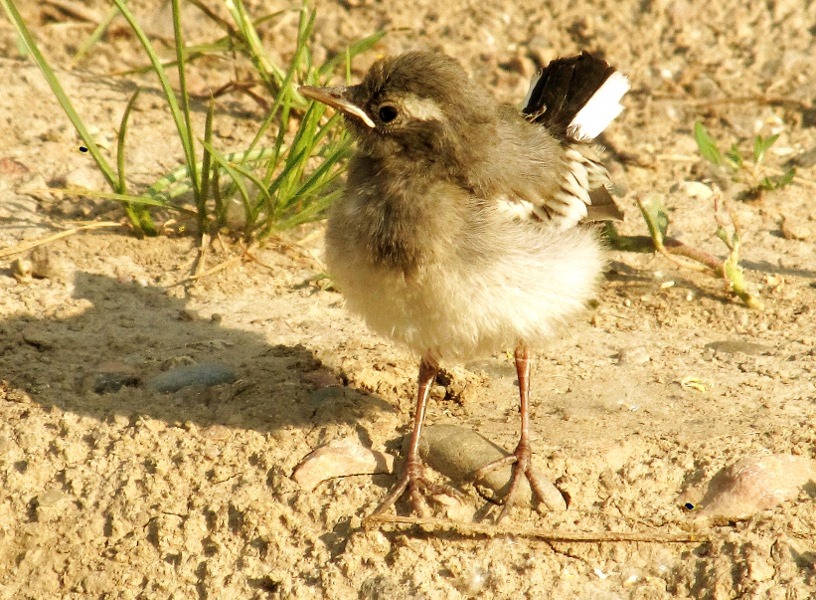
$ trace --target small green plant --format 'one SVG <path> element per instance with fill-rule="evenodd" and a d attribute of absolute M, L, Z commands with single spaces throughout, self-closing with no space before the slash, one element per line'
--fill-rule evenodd
<path fill-rule="evenodd" d="M 775 190 L 789 185 L 795 177 L 795 168 L 791 167 L 779 174 L 771 174 L 772 168 L 767 165 L 765 161 L 768 151 L 779 138 L 779 134 L 775 134 L 765 137 L 757 135 L 753 138 L 752 155 L 753 160 L 749 160 L 736 142 L 727 151 L 722 152 L 701 122 L 697 121 L 694 125 L 694 137 L 702 157 L 716 168 L 723 170 L 730 179 L 747 184 L 748 188 L 745 197 L 752 198 L 760 196 L 765 192 Z"/>
<path fill-rule="evenodd" d="M 152 208 L 193 216 L 200 237 L 225 229 L 242 234 L 249 241 L 320 217 L 339 192 L 339 182 L 351 144 L 338 115 L 325 119 L 325 105 L 307 103 L 297 90 L 298 84 L 323 85 L 343 66 L 348 77 L 350 59 L 374 45 L 384 34 L 378 33 L 348 46 L 345 52 L 317 66 L 314 62 L 309 44 L 316 14 L 304 3 L 301 8 L 294 54 L 287 69 L 275 64 L 265 52 L 256 27 L 277 15 L 252 20 L 240 0 L 227 0 L 226 4 L 232 23 L 214 14 L 201 0 L 189 0 L 226 33 L 214 43 L 188 47 L 184 40 L 179 0 L 171 0 L 173 20 L 175 60 L 164 62 L 124 0 L 113 0 L 116 9 L 123 16 L 141 45 L 160 86 L 183 149 L 184 164 L 140 193 L 130 193 L 126 175 L 125 138 L 138 91 L 131 98 L 124 111 L 118 133 L 117 154 L 113 165 L 95 142 L 17 10 L 13 0 L 0 0 L 28 51 L 42 71 L 62 107 L 109 184 L 113 192 L 84 193 L 121 202 L 137 235 L 157 235 Z M 217 148 L 213 137 L 214 101 L 210 101 L 202 131 L 195 131 L 191 98 L 186 86 L 186 69 L 191 61 L 206 54 L 226 54 L 246 57 L 273 100 L 248 147 L 228 153 Z M 269 128 L 277 129 L 272 147 L 259 147 Z M 172 89 L 168 69 L 176 69 L 180 89 Z M 86 48 L 102 37 L 97 29 Z"/>
<path fill-rule="evenodd" d="M 728 257 L 722 259 L 668 235 L 670 220 L 664 204 L 659 196 L 653 195 L 644 200 L 638 198 L 637 203 L 648 229 L 649 235 L 638 235 L 628 236 L 620 235 L 613 223 L 609 222 L 605 224 L 604 235 L 612 248 L 620 251 L 642 253 L 658 252 L 680 267 L 698 271 L 706 271 L 725 282 L 730 292 L 737 296 L 750 308 L 762 310 L 764 304 L 755 294 L 751 293 L 744 277 L 743 268 L 739 265 L 741 244 L 739 224 L 735 214 L 726 207 L 718 195 L 714 196 L 714 216 L 716 224 L 716 235 L 728 247 Z"/>
<path fill-rule="evenodd" d="M 658 252 L 681 267 L 708 272 L 726 282 L 730 291 L 744 302 L 748 307 L 761 310 L 764 304 L 755 294 L 751 293 L 740 264 L 741 236 L 739 224 L 735 213 L 728 208 L 719 190 L 715 188 L 713 195 L 713 210 L 716 227 L 715 234 L 726 246 L 728 254 L 724 260 L 669 235 L 670 218 L 661 198 L 656 195 L 636 200 L 650 235 L 621 236 L 612 223 L 607 223 L 604 233 L 612 248 L 622 251 L 637 252 Z M 768 151 L 778 139 L 778 135 L 754 137 L 752 162 L 745 158 L 736 143 L 723 153 L 700 122 L 695 122 L 694 134 L 701 156 L 716 168 L 724 171 L 730 179 L 749 184 L 749 195 L 756 195 L 788 185 L 793 181 L 795 173 L 793 168 L 779 174 L 769 174 L 770 168 L 765 162 Z"/>

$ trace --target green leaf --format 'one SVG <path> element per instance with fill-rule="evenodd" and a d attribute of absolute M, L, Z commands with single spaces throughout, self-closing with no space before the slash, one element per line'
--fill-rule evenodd
<path fill-rule="evenodd" d="M 764 138 L 758 134 L 754 140 L 753 153 L 755 162 L 759 164 L 763 161 L 765 155 L 768 149 L 770 149 L 779 137 L 779 134 L 775 134 Z"/>
<path fill-rule="evenodd" d="M 791 183 L 795 175 L 795 168 L 792 167 L 782 175 L 778 177 L 765 176 L 759 183 L 760 188 L 769 191 L 779 189 L 788 185 Z"/>
<path fill-rule="evenodd" d="M 728 161 L 730 165 L 735 171 L 742 167 L 744 163 L 744 159 L 736 143 L 734 143 L 725 154 L 725 156 Z"/>
<path fill-rule="evenodd" d="M 706 129 L 700 121 L 696 121 L 694 125 L 694 136 L 700 152 L 704 159 L 715 165 L 723 165 L 723 157 L 714 140 L 709 135 Z"/>
<path fill-rule="evenodd" d="M 795 167 L 790 167 L 787 172 L 777 179 L 777 187 L 780 188 L 789 185 L 793 180 L 795 176 L 796 172 Z"/>
<path fill-rule="evenodd" d="M 661 247 L 666 236 L 669 224 L 668 214 L 662 201 L 658 196 L 654 195 L 644 201 L 639 203 L 639 207 L 646 221 L 649 232 L 657 247 Z"/>

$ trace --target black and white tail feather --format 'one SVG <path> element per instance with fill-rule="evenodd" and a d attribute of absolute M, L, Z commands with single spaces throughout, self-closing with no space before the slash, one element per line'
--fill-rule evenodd
<path fill-rule="evenodd" d="M 522 109 L 528 121 L 544 126 L 565 145 L 565 172 L 560 191 L 542 205 L 533 207 L 534 213 L 543 220 L 551 221 L 560 228 L 567 229 L 582 220 L 620 219 L 622 215 L 609 192 L 610 179 L 602 163 L 600 150 L 591 143 L 624 110 L 620 100 L 630 87 L 628 79 L 603 60 L 585 52 L 580 55 L 554 60 L 533 79 Z"/>

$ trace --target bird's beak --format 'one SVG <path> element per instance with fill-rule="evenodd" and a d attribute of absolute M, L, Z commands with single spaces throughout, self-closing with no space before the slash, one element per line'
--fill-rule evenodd
<path fill-rule="evenodd" d="M 303 96 L 330 106 L 347 114 L 358 118 L 370 128 L 375 128 L 376 125 L 364 110 L 349 99 L 351 87 L 323 87 L 301 86 L 297 89 Z"/>

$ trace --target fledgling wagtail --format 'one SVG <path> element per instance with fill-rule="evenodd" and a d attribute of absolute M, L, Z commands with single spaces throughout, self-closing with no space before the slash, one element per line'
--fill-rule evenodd
<path fill-rule="evenodd" d="M 326 256 L 329 273 L 345 297 L 349 308 L 362 315 L 372 329 L 403 343 L 421 355 L 417 404 L 408 454 L 400 479 L 373 514 L 382 513 L 407 490 L 415 511 L 426 512 L 423 494 L 440 492 L 424 476 L 418 448 L 429 392 L 442 360 L 465 360 L 514 348 L 520 390 L 521 436 L 514 453 L 499 464 L 514 463 L 511 484 L 500 519 L 510 506 L 519 482 L 526 476 L 539 500 L 543 500 L 541 485 L 531 467 L 528 406 L 530 364 L 528 347 L 542 344 L 584 309 L 596 287 L 605 261 L 594 229 L 578 225 L 582 221 L 620 215 L 607 189 L 610 178 L 592 141 L 622 110 L 620 100 L 629 87 L 628 80 L 603 61 L 588 54 L 552 61 L 533 81 L 521 112 L 498 104 L 490 94 L 473 82 L 455 60 L 441 53 L 411 52 L 376 62 L 359 85 L 330 88 L 300 87 L 301 94 L 342 111 L 358 147 L 349 165 L 347 188 L 330 212 L 326 236 Z"/>

